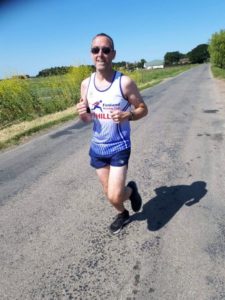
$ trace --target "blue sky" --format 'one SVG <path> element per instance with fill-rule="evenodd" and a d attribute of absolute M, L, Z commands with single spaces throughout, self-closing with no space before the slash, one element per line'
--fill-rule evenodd
<path fill-rule="evenodd" d="M 92 37 L 99 32 L 105 32 L 113 37 L 117 54 L 115 61 L 124 61 L 135 62 L 143 58 L 148 61 L 155 59 L 163 59 L 166 52 L 176 51 L 187 53 L 200 44 L 208 43 L 212 34 L 225 28 L 225 0 L 191 0 L 187 1 L 179 0 L 116 0 L 112 1 L 102 0 L 13 0 L 0 2 L 0 79 L 16 74 L 28 74 L 34 77 L 41 70 L 52 67 L 86 64 L 91 64 L 90 53 L 90 45 Z"/>

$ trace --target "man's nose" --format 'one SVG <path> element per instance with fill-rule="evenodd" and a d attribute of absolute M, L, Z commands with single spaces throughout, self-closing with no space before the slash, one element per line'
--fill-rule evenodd
<path fill-rule="evenodd" d="M 99 55 L 103 55 L 104 54 L 102 49 L 100 48 L 98 55 L 99 53 Z"/>

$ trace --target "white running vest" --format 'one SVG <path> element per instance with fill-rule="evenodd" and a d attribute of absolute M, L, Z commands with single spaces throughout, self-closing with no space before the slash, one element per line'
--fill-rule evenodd
<path fill-rule="evenodd" d="M 99 90 L 95 84 L 95 80 L 96 72 L 91 75 L 87 93 L 87 97 L 88 103 L 92 116 L 94 122 L 93 127 L 93 135 L 91 143 L 90 151 L 90 155 L 93 154 L 99 156 L 104 156 L 106 157 L 126 149 L 130 148 L 131 144 L 130 139 L 130 124 L 128 120 L 126 120 L 120 123 L 116 123 L 111 119 L 110 114 L 113 110 L 129 111 L 131 106 L 127 100 L 123 96 L 121 88 L 121 78 L 122 74 L 116 71 L 111 85 L 105 90 Z"/>

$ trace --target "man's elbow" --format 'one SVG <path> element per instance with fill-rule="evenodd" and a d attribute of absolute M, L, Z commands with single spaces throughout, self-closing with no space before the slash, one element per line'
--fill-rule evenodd
<path fill-rule="evenodd" d="M 144 111 L 143 117 L 144 115 L 144 117 L 147 116 L 149 111 L 147 106 L 145 104 Z"/>

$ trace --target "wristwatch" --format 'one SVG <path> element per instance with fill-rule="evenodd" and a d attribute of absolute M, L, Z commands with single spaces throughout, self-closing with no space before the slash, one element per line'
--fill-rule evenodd
<path fill-rule="evenodd" d="M 128 119 L 130 121 L 134 120 L 134 114 L 131 110 L 130 113 L 130 115 Z"/>

